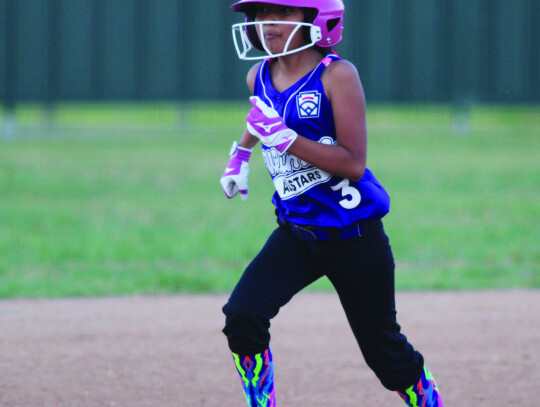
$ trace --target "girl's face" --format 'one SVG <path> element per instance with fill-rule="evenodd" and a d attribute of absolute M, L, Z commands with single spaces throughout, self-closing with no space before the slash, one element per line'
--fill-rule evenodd
<path fill-rule="evenodd" d="M 297 7 L 285 6 L 263 3 L 257 4 L 255 22 L 268 22 L 262 26 L 262 32 L 258 26 L 257 31 L 259 38 L 263 37 L 264 41 L 271 52 L 276 54 L 282 52 L 292 31 L 297 27 L 295 24 L 271 24 L 275 21 L 284 21 L 293 23 L 304 21 L 304 13 L 302 9 Z M 295 34 L 288 48 L 290 50 L 298 48 L 305 44 L 302 33 L 302 29 L 299 29 Z"/>

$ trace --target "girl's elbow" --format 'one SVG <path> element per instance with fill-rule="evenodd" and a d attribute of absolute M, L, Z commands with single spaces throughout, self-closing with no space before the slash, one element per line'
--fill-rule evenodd
<path fill-rule="evenodd" d="M 366 168 L 365 165 L 359 165 L 361 164 L 353 166 L 353 167 L 348 178 L 349 179 L 354 182 L 361 180 L 364 174 Z"/>

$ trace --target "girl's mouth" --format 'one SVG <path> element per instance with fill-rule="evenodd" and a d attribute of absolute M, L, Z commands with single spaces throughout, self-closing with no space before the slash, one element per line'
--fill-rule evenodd
<path fill-rule="evenodd" d="M 272 40 L 281 37 L 281 34 L 274 32 L 265 32 L 264 35 L 265 40 Z"/>

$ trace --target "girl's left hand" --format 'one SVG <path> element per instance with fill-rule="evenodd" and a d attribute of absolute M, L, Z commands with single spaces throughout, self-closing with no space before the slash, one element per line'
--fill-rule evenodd
<path fill-rule="evenodd" d="M 260 139 L 262 143 L 269 147 L 275 147 L 281 154 L 285 153 L 298 136 L 298 134 L 287 126 L 276 110 L 270 107 L 257 96 L 253 96 L 249 98 L 253 106 L 247 116 L 247 128 L 250 133 Z"/>

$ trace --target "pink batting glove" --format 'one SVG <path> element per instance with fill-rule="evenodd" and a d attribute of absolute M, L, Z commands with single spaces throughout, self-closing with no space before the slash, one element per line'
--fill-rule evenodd
<path fill-rule="evenodd" d="M 285 153 L 290 146 L 296 139 L 298 135 L 295 131 L 287 127 L 287 126 L 276 110 L 270 107 L 257 96 L 253 96 L 249 98 L 253 105 L 247 117 L 247 128 L 250 133 L 260 139 L 262 143 L 269 147 L 275 147 L 281 154 Z"/>
<path fill-rule="evenodd" d="M 230 153 L 230 160 L 220 180 L 222 188 L 226 196 L 230 199 L 239 194 L 242 200 L 246 200 L 248 197 L 248 181 L 249 167 L 248 163 L 252 150 L 238 146 L 238 142 L 234 141 Z"/>

